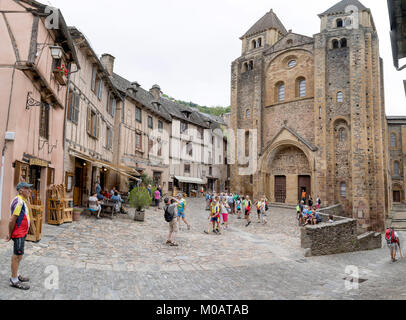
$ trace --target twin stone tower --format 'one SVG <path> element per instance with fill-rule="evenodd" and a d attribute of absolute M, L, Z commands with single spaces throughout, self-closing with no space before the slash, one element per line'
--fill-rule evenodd
<path fill-rule="evenodd" d="M 311 37 L 287 31 L 272 9 L 242 36 L 242 55 L 232 63 L 231 108 L 230 128 L 236 133 L 235 159 L 253 156 L 248 165 L 237 161 L 231 167 L 231 190 L 248 195 L 256 199 L 264 195 L 272 202 L 297 205 L 304 189 L 315 201 L 319 195 L 324 205 L 342 204 L 347 215 L 356 219 L 360 227 L 378 232 L 385 228 L 385 219 L 392 205 L 389 189 L 390 184 L 388 149 L 388 126 L 385 113 L 383 82 L 383 63 L 379 53 L 379 41 L 371 11 L 356 0 L 343 0 L 320 15 L 321 23 L 321 32 Z"/>

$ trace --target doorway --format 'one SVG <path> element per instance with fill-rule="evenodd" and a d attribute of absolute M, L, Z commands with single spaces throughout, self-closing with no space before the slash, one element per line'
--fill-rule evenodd
<path fill-rule="evenodd" d="M 398 203 L 402 202 L 401 201 L 401 195 L 400 191 L 393 191 L 393 202 Z"/>
<path fill-rule="evenodd" d="M 302 192 L 305 191 L 306 193 L 306 197 L 307 199 L 310 194 L 311 196 L 311 177 L 306 175 L 304 176 L 299 176 L 298 179 L 298 201 L 301 201 L 302 199 Z"/>
<path fill-rule="evenodd" d="M 285 203 L 286 201 L 286 176 L 275 176 L 275 201 L 278 203 Z"/>

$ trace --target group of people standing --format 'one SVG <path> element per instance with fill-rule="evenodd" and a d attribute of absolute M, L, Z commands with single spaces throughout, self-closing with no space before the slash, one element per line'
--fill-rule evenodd
<path fill-rule="evenodd" d="M 227 193 L 222 193 L 218 194 L 214 193 L 206 193 L 206 210 L 210 210 L 209 218 L 210 222 L 209 223 L 208 230 L 204 232 L 209 235 L 211 226 L 214 234 L 221 234 L 221 219 L 226 231 L 228 228 L 228 214 L 237 214 L 237 219 L 242 219 L 241 216 L 243 212 L 246 222 L 246 228 L 251 224 L 251 212 L 253 208 L 253 202 L 248 195 L 244 197 L 237 194 Z M 268 209 L 268 201 L 265 196 L 264 196 L 255 202 L 255 206 L 257 210 L 258 219 L 258 223 L 267 224 L 266 213 L 265 213 Z"/>

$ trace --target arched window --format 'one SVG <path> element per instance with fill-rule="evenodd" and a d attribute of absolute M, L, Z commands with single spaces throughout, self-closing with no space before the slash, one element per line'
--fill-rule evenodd
<path fill-rule="evenodd" d="M 340 45 L 341 48 L 346 48 L 347 46 L 347 40 L 348 39 L 344 38 L 342 40 L 341 38 Z"/>
<path fill-rule="evenodd" d="M 342 19 L 338 19 L 337 18 L 336 23 L 337 28 L 342 28 L 343 26 L 343 20 Z"/>
<path fill-rule="evenodd" d="M 259 38 L 257 41 L 258 48 L 259 47 L 263 46 L 262 45 L 262 38 Z"/>
<path fill-rule="evenodd" d="M 395 134 L 393 132 L 391 135 L 391 147 L 395 148 L 397 145 L 397 139 Z"/>
<path fill-rule="evenodd" d="M 306 79 L 302 77 L 301 77 L 296 80 L 296 97 L 306 97 Z"/>
<path fill-rule="evenodd" d="M 399 166 L 399 162 L 397 161 L 395 161 L 394 164 L 394 174 L 397 176 L 401 175 L 400 174 Z"/>
<path fill-rule="evenodd" d="M 276 98 L 277 96 L 276 102 L 281 102 L 285 101 L 285 84 L 282 82 L 278 82 L 276 86 Z"/>
<path fill-rule="evenodd" d="M 346 198 L 346 183 L 344 182 L 343 181 L 340 185 L 340 195 L 342 198 Z"/>
<path fill-rule="evenodd" d="M 342 103 L 343 101 L 343 93 L 342 92 L 338 92 L 337 95 L 337 102 Z"/>
<path fill-rule="evenodd" d="M 339 41 L 335 39 L 332 41 L 332 45 L 333 49 L 335 49 L 339 48 Z"/>
<path fill-rule="evenodd" d="M 249 69 L 249 67 L 247 62 L 246 61 L 243 65 L 243 72 L 247 72 Z"/>
<path fill-rule="evenodd" d="M 340 140 L 341 142 L 345 142 L 346 137 L 346 133 L 344 128 L 341 128 L 339 132 L 340 136 Z"/>
<path fill-rule="evenodd" d="M 250 116 L 250 109 L 247 109 L 246 112 L 246 118 L 249 118 Z"/>
<path fill-rule="evenodd" d="M 257 44 L 256 40 L 253 40 L 252 43 L 252 47 L 253 49 L 257 48 Z"/>
<path fill-rule="evenodd" d="M 251 60 L 249 63 L 249 70 L 253 70 L 254 68 L 254 62 Z"/>

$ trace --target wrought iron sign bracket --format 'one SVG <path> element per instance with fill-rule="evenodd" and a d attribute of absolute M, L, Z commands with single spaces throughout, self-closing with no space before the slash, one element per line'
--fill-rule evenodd
<path fill-rule="evenodd" d="M 26 110 L 30 110 L 31 107 L 41 106 L 45 106 L 48 110 L 50 107 L 48 103 L 43 103 L 39 101 L 38 101 L 31 96 L 32 94 L 32 92 L 28 92 L 27 97 L 26 106 Z"/>

